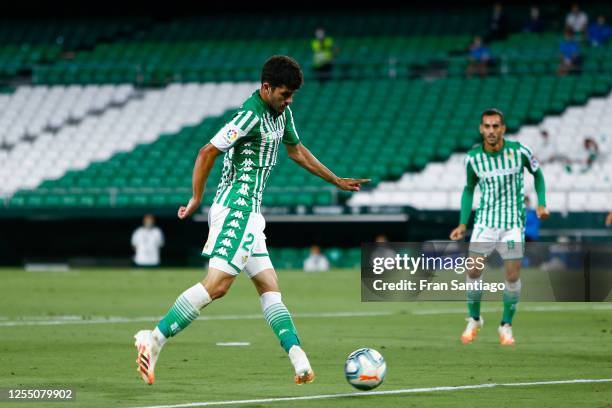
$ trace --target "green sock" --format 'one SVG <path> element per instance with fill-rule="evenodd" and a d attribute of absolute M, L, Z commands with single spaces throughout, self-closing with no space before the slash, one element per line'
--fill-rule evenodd
<path fill-rule="evenodd" d="M 188 289 L 179 296 L 174 304 L 168 312 L 159 323 L 157 327 L 163 335 L 167 338 L 174 336 L 179 332 L 186 327 L 199 316 L 201 307 L 202 308 L 211 302 L 211 298 L 202 284 L 199 283 Z"/>
<path fill-rule="evenodd" d="M 264 316 L 266 320 L 279 340 L 282 347 L 288 353 L 292 346 L 301 344 L 300 343 L 298 335 L 290 314 L 286 307 L 280 300 L 280 293 L 276 292 L 266 292 L 261 297 L 262 308 L 264 309 Z"/>
<path fill-rule="evenodd" d="M 466 290 L 467 298 L 467 302 L 468 310 L 470 317 L 476 319 L 480 319 L 480 310 L 482 294 L 482 290 Z M 468 276 L 466 279 L 466 283 L 471 284 L 480 284 L 481 278 L 473 279 Z"/>
<path fill-rule="evenodd" d="M 518 302 L 520 297 L 521 284 L 520 279 L 515 282 L 510 282 L 506 281 L 506 288 L 503 295 L 503 314 L 501 324 L 507 324 L 511 325 L 516 311 Z"/>
<path fill-rule="evenodd" d="M 467 295 L 468 301 L 467 300 L 468 311 L 471 318 L 478 319 L 480 318 L 481 301 L 482 291 L 467 291 Z"/>

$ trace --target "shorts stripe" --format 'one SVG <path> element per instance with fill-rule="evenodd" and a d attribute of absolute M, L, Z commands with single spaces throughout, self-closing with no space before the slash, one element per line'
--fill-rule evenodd
<path fill-rule="evenodd" d="M 225 217 L 223 225 L 215 243 L 212 253 L 215 256 L 230 262 L 234 257 L 239 248 L 246 230 L 247 225 L 249 221 L 251 213 L 232 209 L 229 209 L 230 213 Z M 239 268 L 237 272 L 241 272 Z"/>

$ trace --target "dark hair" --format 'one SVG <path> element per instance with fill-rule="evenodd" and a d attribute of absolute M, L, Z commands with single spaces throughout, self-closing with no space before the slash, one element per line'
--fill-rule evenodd
<path fill-rule="evenodd" d="M 489 108 L 484 111 L 481 116 L 481 121 L 482 123 L 482 119 L 486 116 L 498 115 L 501 119 L 501 125 L 505 124 L 504 114 L 503 114 L 501 110 L 494 108 Z"/>
<path fill-rule="evenodd" d="M 299 65 L 293 58 L 286 56 L 276 55 L 269 58 L 265 63 L 262 69 L 261 78 L 261 83 L 268 82 L 273 88 L 281 86 L 285 86 L 291 90 L 294 91 L 300 88 L 303 83 L 303 74 Z"/>

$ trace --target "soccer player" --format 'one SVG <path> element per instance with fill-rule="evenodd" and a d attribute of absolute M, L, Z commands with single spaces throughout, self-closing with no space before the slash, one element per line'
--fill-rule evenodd
<path fill-rule="evenodd" d="M 281 143 L 285 145 L 290 158 L 308 171 L 343 190 L 358 191 L 369 179 L 340 178 L 322 164 L 300 141 L 290 106 L 296 91 L 303 85 L 303 74 L 297 62 L 288 56 L 273 56 L 266 61 L 262 69 L 261 86 L 243 104 L 228 123 L 200 150 L 194 165 L 192 181 L 192 196 L 187 205 L 179 207 L 178 216 L 182 220 L 193 214 L 200 205 L 206 183 L 216 158 L 225 152 L 221 180 L 208 216 L 209 232 L 202 254 L 210 259 L 208 272 L 204 279 L 183 292 L 154 330 L 141 330 L 134 336 L 136 340 L 138 370 L 143 380 L 150 385 L 154 382 L 154 369 L 161 350 L 165 343 L 197 318 L 202 308 L 225 295 L 240 272 L 245 271 L 257 289 L 264 316 L 283 348 L 287 353 L 295 371 L 295 383 L 300 384 L 313 381 L 315 376 L 301 343 L 290 313 L 282 302 L 277 276 L 267 252 L 264 232 L 265 220 L 261 213 L 262 196 L 269 175 L 276 163 Z"/>
<path fill-rule="evenodd" d="M 537 218 L 548 219 L 549 213 L 546 207 L 544 178 L 538 162 L 529 148 L 519 142 L 504 140 L 504 134 L 506 130 L 503 113 L 495 108 L 482 112 L 480 127 L 483 143 L 478 145 L 468 152 L 466 160 L 467 181 L 463 191 L 461 203 L 460 223 L 450 234 L 451 240 L 459 240 L 464 237 L 472 208 L 474 190 L 477 183 L 481 191 L 480 205 L 477 211 L 469 250 L 473 265 L 483 265 L 484 258 L 496 249 L 505 263 L 505 289 L 503 295 L 503 315 L 498 329 L 501 345 L 514 345 L 515 341 L 512 331 L 512 323 L 521 291 L 520 270 L 523 251 L 525 219 L 523 173 L 525 168 L 533 175 L 538 199 Z M 468 289 L 467 293 L 469 318 L 467 326 L 461 337 L 461 341 L 465 344 L 472 343 L 484 322 L 480 312 L 481 291 Z M 468 270 L 467 282 L 478 286 L 481 282 L 483 270 L 475 267 Z"/>

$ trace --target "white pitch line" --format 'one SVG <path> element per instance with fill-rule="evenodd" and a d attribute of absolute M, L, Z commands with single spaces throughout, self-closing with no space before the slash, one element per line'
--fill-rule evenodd
<path fill-rule="evenodd" d="M 84 318 L 80 316 L 56 316 L 50 317 L 36 316 L 12 320 L 4 320 L 0 316 L 0 327 L 27 326 L 41 326 L 60 325 L 83 324 L 101 324 L 124 323 L 146 322 L 159 321 L 163 316 L 149 316 L 129 318 L 125 317 L 91 317 Z M 394 315 L 398 313 L 392 312 L 385 311 L 381 312 L 331 312 L 294 314 L 293 318 L 329 318 L 362 317 L 373 317 Z M 246 314 L 242 315 L 229 315 L 207 316 L 201 316 L 196 320 L 212 321 L 219 320 L 223 321 L 230 320 L 256 320 L 263 319 L 263 314 Z"/>
<path fill-rule="evenodd" d="M 242 347 L 249 346 L 252 344 L 249 342 L 217 342 L 216 344 L 217 346 L 228 347 Z"/>
<path fill-rule="evenodd" d="M 117 316 L 111 317 L 85 317 L 73 315 L 67 316 L 33 316 L 18 318 L 11 318 L 0 316 L 0 327 L 69 325 L 80 324 L 110 324 L 123 323 L 154 322 L 160 320 L 163 316 L 121 317 Z M 303 313 L 293 314 L 294 318 L 327 318 L 376 317 L 408 314 L 419 315 L 466 314 L 462 305 L 452 309 L 430 309 L 406 311 L 355 312 L 333 312 Z M 520 312 L 550 312 L 585 311 L 612 310 L 612 304 L 596 304 L 574 305 L 569 304 L 562 306 L 526 306 L 520 307 Z M 246 314 L 242 315 L 200 316 L 197 320 L 209 321 L 222 320 L 258 320 L 262 318 L 262 314 Z M 502 308 L 482 308 L 483 313 L 502 311 Z"/>
<path fill-rule="evenodd" d="M 234 400 L 182 403 L 183 404 L 146 406 L 139 408 L 177 408 L 200 407 L 230 405 L 255 404 L 294 401 L 316 400 L 349 397 L 363 397 L 379 395 L 395 395 L 400 394 L 423 393 L 480 389 L 502 387 L 531 386 L 568 384 L 600 383 L 607 382 L 612 382 L 612 378 L 607 379 L 583 379 L 565 380 L 545 381 L 514 383 L 493 383 L 472 385 L 454 386 L 444 386 L 425 388 L 419 388 L 403 389 L 383 391 L 358 392 L 335 394 L 328 394 L 294 397 L 286 397 L 240 400 Z"/>
<path fill-rule="evenodd" d="M 603 304 L 592 304 L 578 305 L 566 304 L 562 306 L 551 305 L 535 306 L 536 305 L 523 306 L 519 303 L 519 312 L 553 312 L 576 311 L 587 311 L 612 310 L 612 304 L 607 303 Z M 431 315 L 454 314 L 465 314 L 465 310 L 461 307 L 450 309 L 433 309 L 415 310 L 410 313 L 416 315 Z M 483 307 L 481 311 L 484 313 L 489 312 L 499 312 L 503 310 L 503 308 L 497 307 Z"/>

